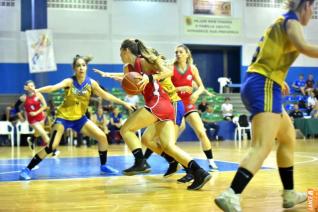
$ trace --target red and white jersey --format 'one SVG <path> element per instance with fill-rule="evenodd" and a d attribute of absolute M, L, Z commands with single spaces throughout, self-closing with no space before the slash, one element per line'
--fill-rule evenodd
<path fill-rule="evenodd" d="M 188 86 L 192 87 L 193 77 L 192 71 L 191 69 L 191 65 L 188 65 L 187 70 L 183 73 L 180 72 L 176 66 L 174 66 L 174 72 L 172 78 L 171 76 L 172 83 L 173 83 L 175 87 Z M 178 94 L 181 99 L 185 99 L 190 98 L 191 94 L 186 92 L 181 91 L 183 92 L 178 92 Z"/>
<path fill-rule="evenodd" d="M 174 121 L 175 116 L 173 107 L 170 101 L 168 94 L 164 92 L 164 91 L 156 80 L 154 80 L 153 83 L 148 83 L 142 93 L 144 97 L 145 103 L 145 107 L 151 110 L 151 112 L 155 115 L 161 120 L 170 120 Z M 137 57 L 133 68 L 130 64 L 128 67 L 129 68 L 129 72 L 137 72 L 141 74 L 144 74 L 142 70 L 141 59 L 140 57 Z M 153 74 L 157 73 L 157 71 L 153 70 L 152 73 Z"/>
<path fill-rule="evenodd" d="M 176 66 L 174 66 L 174 72 L 172 78 L 171 76 L 172 83 L 173 83 L 175 87 L 188 86 L 192 87 L 193 80 L 193 76 L 191 68 L 191 65 L 188 65 L 187 70 L 183 73 L 180 72 Z M 178 92 L 178 95 L 181 99 L 184 105 L 185 109 L 185 116 L 191 112 L 196 111 L 197 111 L 195 105 L 191 103 L 191 98 L 190 98 L 192 94 L 187 92 L 181 91 L 182 92 Z"/>
<path fill-rule="evenodd" d="M 35 116 L 31 116 L 30 113 L 30 112 L 34 112 L 38 111 L 41 107 L 41 102 L 39 98 L 35 95 L 31 96 L 27 96 L 26 94 L 26 100 L 25 98 L 24 106 L 28 122 L 30 123 L 28 124 L 33 124 L 37 122 L 39 122 L 45 119 L 44 113 L 42 112 Z"/>

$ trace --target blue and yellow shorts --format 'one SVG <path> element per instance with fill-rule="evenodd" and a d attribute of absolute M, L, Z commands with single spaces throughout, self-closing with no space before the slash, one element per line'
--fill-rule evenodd
<path fill-rule="evenodd" d="M 56 118 L 54 125 L 55 124 L 61 124 L 63 125 L 65 130 L 68 128 L 70 128 L 77 132 L 80 132 L 82 128 L 88 120 L 88 119 L 85 115 L 80 118 L 81 119 L 71 121 L 69 120 L 64 119 L 60 118 Z"/>
<path fill-rule="evenodd" d="M 174 108 L 175 112 L 175 124 L 179 126 L 181 125 L 182 121 L 185 111 L 184 105 L 182 101 L 183 100 L 179 100 L 179 101 L 173 103 Z"/>
<path fill-rule="evenodd" d="M 281 86 L 272 80 L 264 76 L 257 73 L 247 73 L 246 77 L 243 84 L 241 88 L 241 96 L 243 103 L 248 111 L 252 113 L 252 117 L 258 113 L 267 112 L 278 113 L 278 114 L 282 113 L 282 95 Z"/>

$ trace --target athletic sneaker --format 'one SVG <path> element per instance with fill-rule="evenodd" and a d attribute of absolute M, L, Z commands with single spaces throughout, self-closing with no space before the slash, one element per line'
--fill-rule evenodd
<path fill-rule="evenodd" d="M 35 143 L 32 139 L 31 137 L 27 137 L 27 142 L 30 149 L 32 152 L 35 148 Z"/>
<path fill-rule="evenodd" d="M 214 200 L 217 206 L 221 209 L 226 212 L 241 212 L 242 210 L 240 206 L 240 195 L 235 193 L 232 188 L 228 188 L 227 190 L 222 193 L 217 197 Z"/>
<path fill-rule="evenodd" d="M 123 170 L 123 174 L 125 175 L 132 176 L 130 175 L 135 175 L 141 173 L 149 173 L 151 171 L 149 167 L 151 167 L 147 163 L 145 159 L 144 159 L 140 161 L 135 160 L 135 162 L 133 166 L 125 170 Z"/>
<path fill-rule="evenodd" d="M 282 195 L 283 199 L 283 208 L 289 208 L 293 207 L 298 204 L 306 201 L 307 200 L 307 196 L 306 192 L 296 192 L 293 190 L 284 190 Z"/>
<path fill-rule="evenodd" d="M 180 182 L 178 183 L 187 183 L 193 180 L 194 178 L 192 174 L 188 173 L 186 175 L 176 181 Z"/>
<path fill-rule="evenodd" d="M 174 162 L 169 163 L 169 166 L 166 172 L 163 176 L 165 178 L 169 177 L 175 174 L 180 168 L 179 163 L 176 161 L 172 161 Z"/>
<path fill-rule="evenodd" d="M 204 170 L 205 169 L 199 168 L 201 169 L 198 169 L 193 173 L 194 179 L 193 183 L 186 188 L 189 190 L 198 190 L 202 188 L 212 177 L 209 173 Z"/>
<path fill-rule="evenodd" d="M 19 176 L 20 180 L 30 180 L 31 178 L 31 170 L 27 168 L 23 168 L 25 169 L 22 169 Z"/>
<path fill-rule="evenodd" d="M 106 165 L 101 165 L 100 168 L 100 173 L 103 174 L 118 174 L 119 172 L 119 171 L 115 169 L 110 166 L 105 164 Z"/>
<path fill-rule="evenodd" d="M 215 162 L 214 159 L 208 159 L 209 167 L 211 170 L 212 171 L 213 171 L 216 170 L 214 171 L 218 170 L 218 167 Z"/>

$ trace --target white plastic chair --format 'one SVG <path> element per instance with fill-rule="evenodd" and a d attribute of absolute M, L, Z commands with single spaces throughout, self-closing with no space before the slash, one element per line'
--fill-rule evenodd
<path fill-rule="evenodd" d="M 243 139 L 245 139 L 245 135 L 246 135 L 248 129 L 250 132 L 251 137 L 252 135 L 252 131 L 251 122 L 248 122 L 248 126 L 246 127 L 240 126 L 239 121 L 238 122 L 239 118 L 240 117 L 234 117 L 232 121 L 233 121 L 234 124 L 236 124 L 236 127 L 234 135 L 235 142 L 236 141 L 238 140 L 240 143 L 243 135 Z"/>
<path fill-rule="evenodd" d="M 10 123 L 12 122 L 6 121 L 0 121 L 0 135 L 8 135 L 10 138 L 11 142 L 11 146 L 14 147 L 14 126 Z"/>
<path fill-rule="evenodd" d="M 20 140 L 21 135 L 26 134 L 34 134 L 34 130 L 29 124 L 27 121 L 21 122 L 19 121 L 16 126 L 17 130 L 17 146 L 20 146 Z"/>
<path fill-rule="evenodd" d="M 223 89 L 227 84 L 231 83 L 231 80 L 228 78 L 224 77 L 220 77 L 219 76 L 218 81 L 220 85 L 219 89 L 219 93 L 223 93 Z"/>

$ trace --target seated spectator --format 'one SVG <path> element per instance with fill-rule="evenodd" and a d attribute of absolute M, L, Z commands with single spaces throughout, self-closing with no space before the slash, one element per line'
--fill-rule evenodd
<path fill-rule="evenodd" d="M 313 108 L 316 104 L 317 102 L 317 98 L 316 98 L 314 93 L 312 90 L 309 94 L 309 97 L 307 99 L 307 110 L 308 114 L 310 114 Z"/>
<path fill-rule="evenodd" d="M 219 126 L 213 121 L 211 119 L 212 116 L 214 111 L 213 112 L 213 107 L 209 105 L 206 106 L 206 111 L 201 114 L 201 116 L 204 126 L 206 130 L 206 135 L 207 133 L 208 138 L 212 138 L 218 140 L 218 137 L 217 137 L 219 129 Z M 212 136 L 210 129 L 214 129 L 214 132 Z"/>
<path fill-rule="evenodd" d="M 227 98 L 226 96 L 225 101 L 222 105 L 221 108 L 224 120 L 232 121 L 233 115 L 233 106 L 230 102 L 230 98 L 228 96 Z"/>
<path fill-rule="evenodd" d="M 298 78 L 298 80 L 297 80 L 292 83 L 292 87 L 295 93 L 302 93 L 300 94 L 305 95 L 305 87 L 306 83 L 304 79 L 304 75 L 302 74 L 300 74 Z"/>
<path fill-rule="evenodd" d="M 318 102 L 316 102 L 316 103 L 312 110 L 310 114 L 311 118 L 316 118 L 317 120 L 318 116 Z"/>
<path fill-rule="evenodd" d="M 309 95 L 309 93 L 313 91 L 315 87 L 315 83 L 313 74 L 309 74 L 307 79 L 306 82 L 305 89 L 305 93 Z"/>
<path fill-rule="evenodd" d="M 293 110 L 289 113 L 289 117 L 290 116 L 292 120 L 299 118 L 303 118 L 303 114 L 302 111 L 299 110 L 299 108 L 298 104 L 294 104 L 294 110 Z"/>
<path fill-rule="evenodd" d="M 208 102 L 207 104 L 206 99 L 207 98 L 203 97 L 201 102 L 198 106 L 198 110 L 200 114 L 203 114 L 206 110 L 208 106 Z"/>
<path fill-rule="evenodd" d="M 97 112 L 92 115 L 92 119 L 91 120 L 106 134 L 110 133 L 109 132 L 108 128 L 107 127 L 107 126 L 109 122 L 107 119 L 105 113 L 104 115 L 103 107 L 101 106 L 99 106 L 97 110 Z"/>
<path fill-rule="evenodd" d="M 9 121 L 13 123 L 14 125 L 19 119 L 22 123 L 25 119 L 23 115 L 23 113 L 19 112 L 20 108 L 19 110 L 19 105 L 11 105 L 6 107 L 6 121 Z"/>
<path fill-rule="evenodd" d="M 109 137 L 110 143 L 113 143 L 115 140 L 115 142 L 120 143 L 121 137 L 119 139 L 119 135 L 120 137 L 119 131 L 123 123 L 122 116 L 122 115 L 117 107 L 116 106 L 111 114 L 110 112 L 110 120 L 108 126 L 109 131 L 110 129 Z"/>

